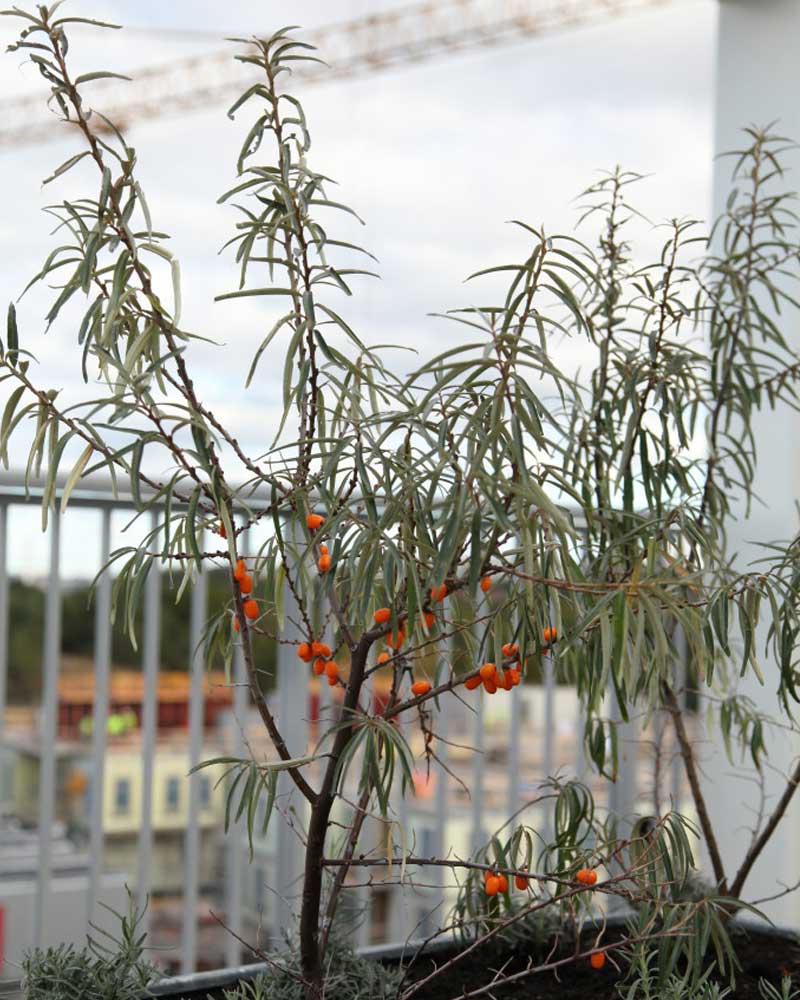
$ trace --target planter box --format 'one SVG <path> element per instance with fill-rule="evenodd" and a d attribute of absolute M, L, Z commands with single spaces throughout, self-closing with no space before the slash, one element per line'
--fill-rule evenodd
<path fill-rule="evenodd" d="M 176 1000 L 208 1000 L 209 993 L 215 990 L 232 989 L 241 982 L 252 980 L 267 968 L 264 963 L 255 963 L 232 968 L 165 979 L 152 988 L 148 996 Z M 736 919 L 734 925 L 746 931 L 751 938 L 785 941 L 787 945 L 800 946 L 800 933 L 792 929 L 772 927 L 760 921 Z M 383 946 L 375 946 L 359 949 L 358 953 L 362 956 L 383 962 L 398 962 L 405 956 L 410 957 L 421 943 L 412 941 L 406 944 Z M 452 940 L 444 940 L 427 945 L 426 955 L 433 956 L 452 951 L 454 946 Z M 625 926 L 625 916 L 610 917 L 606 925 L 611 930 Z M 763 973 L 769 975 L 770 969 L 767 965 Z"/>
<path fill-rule="evenodd" d="M 254 963 L 231 968 L 164 979 L 150 989 L 147 997 L 169 998 L 169 1000 L 206 1000 L 211 990 L 233 989 L 238 983 L 253 980 L 268 967 L 264 963 Z M 411 941 L 406 944 L 369 946 L 357 950 L 360 956 L 382 962 L 398 962 L 405 956 L 412 956 L 423 941 Z M 427 945 L 426 955 L 437 955 L 453 949 L 452 941 L 445 940 Z"/>

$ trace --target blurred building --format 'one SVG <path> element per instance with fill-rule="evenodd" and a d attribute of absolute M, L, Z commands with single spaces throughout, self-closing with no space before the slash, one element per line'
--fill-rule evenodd
<path fill-rule="evenodd" d="M 0 950 L 0 979 L 18 980 L 21 971 L 19 965 L 26 951 L 31 947 L 39 860 L 38 834 L 17 821 L 0 818 Z M 85 943 L 86 924 L 83 919 L 75 920 L 76 914 L 85 914 L 89 879 L 89 859 L 86 851 L 79 849 L 66 835 L 62 824 L 56 824 L 51 842 L 52 858 L 52 874 L 45 902 L 62 943 L 82 947 Z M 124 912 L 127 905 L 124 873 L 105 873 L 101 879 L 98 894 L 99 902 L 118 912 Z"/>
<path fill-rule="evenodd" d="M 189 751 L 187 726 L 190 677 L 187 672 L 167 671 L 160 673 L 157 698 L 158 736 L 153 756 L 152 849 L 149 856 L 151 887 L 151 942 L 157 947 L 170 947 L 180 912 L 184 874 L 184 841 L 189 818 Z M 142 741 L 140 728 L 143 693 L 142 674 L 128 670 L 113 670 L 110 682 L 110 708 L 102 794 L 103 865 L 117 891 L 125 884 L 137 886 L 140 832 L 142 824 Z M 58 738 L 55 745 L 55 783 L 56 859 L 69 858 L 70 878 L 86 878 L 86 856 L 93 793 L 91 747 L 94 677 L 89 671 L 65 672 L 58 681 Z M 8 719 L 0 749 L 0 806 L 18 840 L 10 836 L 18 859 L 22 844 L 28 845 L 27 866 L 35 873 L 42 750 L 36 712 L 18 710 Z M 199 772 L 199 907 L 206 907 L 218 889 L 221 876 L 220 853 L 225 790 L 216 784 L 223 770 L 218 766 Z M 201 761 L 222 754 L 219 713 L 229 710 L 231 690 L 224 686 L 224 674 L 207 674 Z M 32 884 L 24 865 L 7 867 L 5 855 L 0 870 L 0 906 L 7 893 L 28 898 Z M 32 921 L 18 912 L 13 946 L 15 957 L 32 944 Z M 54 921 L 55 940 L 72 940 L 69 929 Z M 65 893 L 57 866 L 53 871 L 52 893 Z M 82 943 L 86 924 L 82 925 L 78 943 Z M 117 892 L 114 902 L 125 901 Z M 63 912 L 68 921 L 69 906 Z"/>

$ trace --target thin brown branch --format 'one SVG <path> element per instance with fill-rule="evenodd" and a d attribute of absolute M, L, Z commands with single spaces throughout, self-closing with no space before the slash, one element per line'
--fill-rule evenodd
<path fill-rule="evenodd" d="M 683 714 L 674 691 L 668 683 L 664 682 L 661 687 L 664 702 L 672 718 L 690 789 L 711 861 L 718 890 L 722 894 L 728 894 L 725 871 L 715 833 L 701 788 L 699 774 L 693 750 L 684 723 Z"/>
<path fill-rule="evenodd" d="M 731 884 L 730 893 L 734 897 L 739 898 L 747 878 L 753 866 L 766 845 L 772 837 L 778 825 L 782 819 L 800 783 L 800 761 L 799 760 L 788 780 L 783 793 L 769 819 L 748 851 Z"/>

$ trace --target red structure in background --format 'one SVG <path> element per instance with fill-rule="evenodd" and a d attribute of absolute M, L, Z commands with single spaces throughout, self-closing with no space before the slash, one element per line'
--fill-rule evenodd
<path fill-rule="evenodd" d="M 85 717 L 92 717 L 95 692 L 95 678 L 90 670 L 63 672 L 59 679 L 58 702 L 58 732 L 60 738 L 76 738 L 80 736 L 80 723 Z M 161 671 L 158 678 L 157 701 L 158 730 L 173 730 L 188 727 L 191 676 L 187 671 Z M 135 713 L 137 725 L 141 725 L 144 690 L 144 677 L 141 672 L 127 669 L 121 670 L 114 669 L 110 678 L 110 714 L 130 712 Z M 213 671 L 204 675 L 204 727 L 213 727 L 220 713 L 229 709 L 232 703 L 233 691 L 227 684 L 223 671 Z"/>

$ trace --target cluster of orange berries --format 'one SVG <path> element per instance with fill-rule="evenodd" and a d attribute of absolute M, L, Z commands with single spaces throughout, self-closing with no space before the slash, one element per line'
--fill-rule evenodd
<path fill-rule="evenodd" d="M 240 558 L 237 562 L 233 575 L 238 584 L 241 594 L 247 598 L 242 605 L 245 616 L 250 620 L 256 619 L 259 615 L 259 607 L 257 601 L 251 597 L 246 597 L 252 593 L 253 587 L 253 581 L 252 576 L 248 573 L 245 561 Z M 240 625 L 238 616 L 234 616 L 234 631 L 240 631 Z"/>
<path fill-rule="evenodd" d="M 397 631 L 387 630 L 385 641 L 389 649 L 400 650 L 406 638 L 406 625 L 404 621 L 398 626 Z M 391 619 L 391 609 L 387 607 L 377 609 L 373 616 L 375 623 L 379 625 L 387 625 Z M 432 628 L 436 618 L 432 612 L 424 612 L 423 616 L 428 629 Z M 391 653 L 385 651 L 378 655 L 378 663 L 383 664 L 389 661 L 392 657 Z"/>
<path fill-rule="evenodd" d="M 576 874 L 575 879 L 580 883 L 589 886 L 595 885 L 598 879 L 597 873 L 594 869 L 581 868 Z M 591 967 L 596 970 L 602 969 L 606 962 L 606 953 L 603 951 L 599 951 L 592 954 L 589 959 Z"/>
<path fill-rule="evenodd" d="M 404 625 L 400 625 L 396 632 L 388 631 L 386 638 L 387 646 L 392 650 L 399 650 L 406 638 L 406 633 Z M 373 615 L 373 619 L 377 625 L 386 625 L 391 621 L 392 613 L 390 608 L 383 607 L 376 610 Z M 416 697 L 420 697 L 428 693 L 431 689 L 431 684 L 426 680 L 417 680 L 411 684 L 412 694 Z M 392 659 L 392 653 L 386 650 L 377 655 L 377 665 L 384 665 Z M 424 612 L 424 619 L 428 628 L 432 627 L 435 621 L 435 615 L 430 612 Z"/>
<path fill-rule="evenodd" d="M 486 870 L 485 877 L 485 888 L 487 895 L 495 895 L 499 892 L 506 892 L 508 888 L 508 881 L 505 875 Z M 598 876 L 595 870 L 583 868 L 576 873 L 576 880 L 583 884 L 591 886 L 596 884 Z M 516 874 L 514 879 L 517 889 L 524 890 L 530 887 L 530 877 L 523 874 Z"/>
<path fill-rule="evenodd" d="M 487 895 L 492 896 L 507 892 L 509 885 L 507 877 L 501 873 L 494 873 L 488 870 L 485 874 L 485 891 Z M 514 883 L 517 889 L 521 891 L 527 890 L 531 884 L 528 876 L 518 874 L 514 876 Z"/>
<path fill-rule="evenodd" d="M 514 666 L 500 671 L 494 663 L 490 662 L 484 663 L 477 674 L 465 680 L 465 687 L 469 690 L 473 690 L 483 684 L 484 690 L 489 694 L 494 694 L 499 689 L 510 690 L 521 682 L 521 661 L 517 660 Z M 505 658 L 512 659 L 519 656 L 519 647 L 511 643 L 505 643 L 502 647 L 502 653 Z"/>
<path fill-rule="evenodd" d="M 494 896 L 498 894 L 507 892 L 509 887 L 507 877 L 501 873 L 494 873 L 490 871 L 486 871 L 485 876 L 485 891 L 488 896 Z"/>
<path fill-rule="evenodd" d="M 331 568 L 332 558 L 326 545 L 321 543 L 319 546 L 320 554 L 317 562 L 318 568 L 320 573 L 325 573 Z M 306 523 L 310 531 L 316 531 L 325 523 L 325 519 L 321 514 L 311 513 L 306 518 Z"/>
<path fill-rule="evenodd" d="M 339 680 L 338 667 L 335 661 L 331 659 L 331 647 L 326 643 L 317 640 L 310 642 L 301 642 L 297 649 L 297 656 L 306 663 L 313 661 L 312 670 L 317 676 L 325 675 L 330 686 L 335 686 Z"/>

